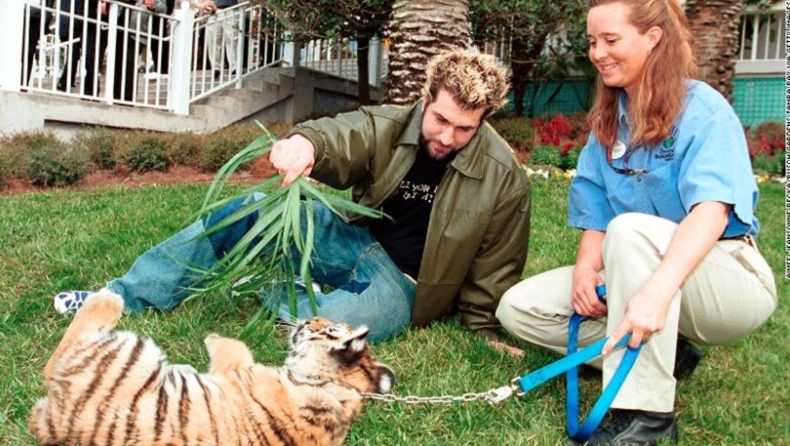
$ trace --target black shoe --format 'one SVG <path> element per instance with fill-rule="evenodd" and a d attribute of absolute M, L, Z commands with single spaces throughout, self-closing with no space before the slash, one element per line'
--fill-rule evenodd
<path fill-rule="evenodd" d="M 617 445 L 654 445 L 663 440 L 670 440 L 676 444 L 678 440 L 678 429 L 676 420 L 673 412 L 666 413 L 632 410 L 612 409 L 608 424 L 598 429 L 586 444 L 592 446 Z"/>
<path fill-rule="evenodd" d="M 214 80 L 219 80 L 220 76 L 220 72 L 219 70 L 215 70 L 213 73 Z"/>
<path fill-rule="evenodd" d="M 701 350 L 689 341 L 679 338 L 677 342 L 675 364 L 673 374 L 676 380 L 684 379 L 690 376 L 697 366 L 702 358 L 702 354 Z"/>

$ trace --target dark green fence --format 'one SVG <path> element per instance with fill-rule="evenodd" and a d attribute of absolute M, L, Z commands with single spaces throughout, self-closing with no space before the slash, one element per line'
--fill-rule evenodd
<path fill-rule="evenodd" d="M 785 99 L 784 79 L 780 77 L 756 77 L 752 78 L 735 78 L 734 108 L 743 125 L 753 126 L 764 121 L 784 121 Z M 570 79 L 565 81 L 534 82 L 528 85 L 524 99 L 525 114 L 529 116 L 539 116 L 555 113 L 568 114 L 587 110 L 590 104 L 590 91 L 592 87 L 586 81 Z M 514 110 L 512 92 L 510 98 L 510 102 L 503 111 L 510 113 Z"/>

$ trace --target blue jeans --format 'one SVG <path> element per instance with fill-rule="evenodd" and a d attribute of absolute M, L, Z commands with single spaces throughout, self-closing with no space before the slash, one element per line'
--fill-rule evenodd
<path fill-rule="evenodd" d="M 318 312 L 314 316 L 304 287 L 297 287 L 297 316 L 302 319 L 319 315 L 335 322 L 344 322 L 356 326 L 367 325 L 370 330 L 367 339 L 374 342 L 388 339 L 404 330 L 410 323 L 416 286 L 398 268 L 365 228 L 348 224 L 320 203 L 314 203 L 314 248 L 311 255 L 313 280 L 334 288 L 330 293 L 315 292 Z M 210 269 L 234 246 L 254 223 L 258 216 L 252 215 L 205 237 L 197 237 L 226 216 L 243 206 L 241 199 L 231 203 L 209 216 L 194 223 L 140 256 L 125 275 L 108 283 L 108 288 L 124 298 L 126 310 L 135 314 L 150 307 L 169 312 L 191 293 L 188 287 L 196 285 L 197 275 L 194 271 Z M 282 299 L 262 297 L 262 302 L 282 319 L 292 319 L 286 295 Z M 298 252 L 294 252 L 294 267 L 298 272 L 301 259 Z"/>

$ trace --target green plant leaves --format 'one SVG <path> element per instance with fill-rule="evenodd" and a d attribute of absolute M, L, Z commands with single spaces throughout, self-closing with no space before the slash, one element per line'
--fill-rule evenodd
<path fill-rule="evenodd" d="M 237 200 L 242 200 L 244 205 L 215 223 L 197 237 L 206 237 L 244 219 L 252 218 L 254 223 L 240 239 L 213 268 L 206 270 L 195 269 L 199 274 L 192 298 L 207 294 L 244 292 L 269 294 L 284 291 L 288 296 L 288 306 L 292 318 L 308 318 L 317 313 L 317 304 L 312 286 L 311 261 L 314 245 L 315 229 L 313 215 L 317 202 L 339 215 L 351 213 L 373 218 L 380 218 L 383 213 L 358 204 L 342 196 L 324 191 L 322 187 L 301 176 L 287 186 L 279 187 L 283 177 L 276 174 L 235 194 L 226 194 L 226 188 L 233 174 L 246 164 L 268 153 L 277 139 L 262 126 L 264 133 L 239 152 L 220 169 L 207 192 L 197 218 L 203 218 Z M 297 314 L 297 283 L 297 277 L 303 282 L 313 314 Z M 271 324 L 276 320 L 276 314 L 268 314 L 263 307 L 248 323 L 247 332 L 260 323 Z M 282 296 L 270 295 L 274 308 L 282 300 Z"/>

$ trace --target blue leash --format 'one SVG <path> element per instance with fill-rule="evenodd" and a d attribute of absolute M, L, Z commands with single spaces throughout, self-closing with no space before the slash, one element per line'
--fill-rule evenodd
<path fill-rule="evenodd" d="M 636 348 L 626 346 L 631 334 L 627 335 L 616 345 L 615 349 L 627 347 L 627 349 L 614 375 L 590 411 L 586 420 L 579 427 L 579 413 L 578 366 L 598 357 L 608 338 L 602 339 L 578 351 L 578 336 L 579 326 L 586 318 L 575 313 L 570 317 L 567 355 L 563 358 L 526 375 L 513 380 L 513 385 L 517 384 L 521 391 L 516 396 L 522 396 L 529 391 L 562 373 L 566 373 L 567 430 L 570 437 L 577 441 L 583 442 L 589 439 L 602 420 L 635 362 L 641 349 L 641 345 Z M 605 304 L 605 285 L 599 285 L 596 289 L 599 300 Z M 490 402 L 497 402 L 498 396 L 493 396 Z"/>

